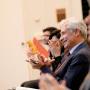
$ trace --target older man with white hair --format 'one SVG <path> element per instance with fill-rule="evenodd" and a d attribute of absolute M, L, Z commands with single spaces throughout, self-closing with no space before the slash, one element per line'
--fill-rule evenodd
<path fill-rule="evenodd" d="M 90 53 L 90 49 L 87 44 L 86 42 L 87 36 L 87 28 L 84 22 L 76 19 L 77 18 L 70 18 L 63 20 L 59 23 L 59 27 L 61 30 L 61 36 L 60 40 L 61 40 L 63 44 L 65 49 L 68 48 L 69 50 L 69 56 L 66 57 L 66 54 L 62 59 L 63 62 L 60 64 L 59 64 L 57 68 L 53 74 L 54 76 L 60 84 L 63 84 L 72 90 L 79 90 L 79 88 L 85 77 L 88 72 L 89 68 Z M 46 68 L 44 65 L 41 69 L 43 73 L 44 71 L 44 67 L 46 70 Z"/>

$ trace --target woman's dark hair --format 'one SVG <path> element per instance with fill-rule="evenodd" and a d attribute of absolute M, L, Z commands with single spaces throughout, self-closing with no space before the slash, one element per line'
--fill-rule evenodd
<path fill-rule="evenodd" d="M 48 27 L 44 29 L 43 28 L 43 32 L 47 32 L 46 31 L 50 32 L 50 34 L 54 31 L 58 30 L 57 29 L 56 27 Z"/>
<path fill-rule="evenodd" d="M 53 31 L 49 37 L 49 40 L 51 40 L 53 36 L 55 36 L 59 39 L 61 35 L 60 34 L 60 30 L 56 30 L 54 31 Z"/>

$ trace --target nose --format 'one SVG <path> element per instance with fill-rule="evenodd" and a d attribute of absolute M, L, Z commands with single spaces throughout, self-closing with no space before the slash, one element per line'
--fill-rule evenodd
<path fill-rule="evenodd" d="M 60 38 L 60 41 L 64 40 L 63 39 L 62 35 Z"/>

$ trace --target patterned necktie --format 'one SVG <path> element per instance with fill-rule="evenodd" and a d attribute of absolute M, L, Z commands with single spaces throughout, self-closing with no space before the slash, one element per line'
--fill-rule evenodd
<path fill-rule="evenodd" d="M 55 77 L 59 72 L 61 72 L 62 71 L 66 64 L 67 64 L 70 53 L 68 52 L 67 52 L 62 59 L 61 62 L 57 67 L 54 73 L 53 73 Z"/>

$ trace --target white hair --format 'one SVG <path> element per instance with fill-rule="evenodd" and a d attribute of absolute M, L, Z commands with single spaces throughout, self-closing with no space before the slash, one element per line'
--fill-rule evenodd
<path fill-rule="evenodd" d="M 87 27 L 83 20 L 79 20 L 73 17 L 72 18 L 68 18 L 63 20 L 60 22 L 59 23 L 59 27 L 61 30 L 65 28 L 72 31 L 73 32 L 77 29 L 79 29 L 81 33 L 82 36 L 86 39 L 87 39 Z"/>

